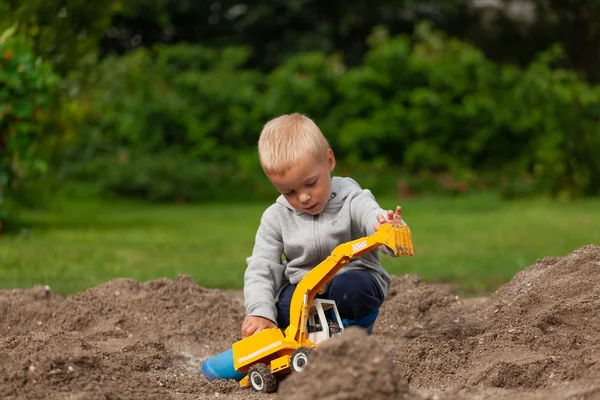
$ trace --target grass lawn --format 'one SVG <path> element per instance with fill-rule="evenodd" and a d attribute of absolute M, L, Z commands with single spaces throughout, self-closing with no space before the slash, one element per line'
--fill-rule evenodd
<path fill-rule="evenodd" d="M 124 202 L 77 202 L 56 204 L 47 210 L 22 212 L 23 229 L 0 237 L 0 286 L 4 288 L 30 287 L 36 284 L 47 284 L 56 292 L 65 294 L 79 291 L 117 277 L 130 277 L 142 281 L 163 277 L 175 278 L 177 274 L 191 274 L 199 285 L 207 287 L 238 288 L 242 286 L 246 258 L 251 252 L 256 228 L 266 204 L 155 205 Z M 564 203 L 545 200 L 502 201 L 491 195 L 479 195 L 463 198 L 423 198 L 403 201 L 404 218 L 411 226 L 416 253 L 415 257 L 394 259 L 382 256 L 383 264 L 391 274 L 417 273 L 426 281 L 456 283 L 459 291 L 475 293 L 490 292 L 509 280 L 518 271 L 545 256 L 563 256 L 585 244 L 600 244 L 600 199 Z M 396 201 L 379 200 L 384 207 L 394 207 Z"/>

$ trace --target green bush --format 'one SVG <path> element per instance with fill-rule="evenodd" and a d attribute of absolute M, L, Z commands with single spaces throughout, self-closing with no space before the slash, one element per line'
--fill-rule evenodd
<path fill-rule="evenodd" d="M 248 147 L 249 143 L 244 141 L 246 131 L 258 128 L 253 117 L 261 76 L 256 72 L 240 70 L 239 66 L 248 55 L 244 49 L 231 48 L 221 52 L 204 48 L 179 45 L 174 47 L 158 46 L 153 53 L 143 49 L 128 54 L 122 57 L 110 57 L 103 61 L 88 82 L 95 89 L 78 97 L 84 111 L 81 124 L 78 128 L 85 133 L 79 145 L 86 147 L 91 152 L 113 152 L 123 147 L 130 147 L 151 153 L 175 148 L 196 157 L 206 157 L 212 160 L 223 160 L 234 154 L 235 149 Z"/>
<path fill-rule="evenodd" d="M 244 67 L 249 53 L 245 48 L 211 49 L 193 45 L 158 46 L 151 50 L 138 50 L 121 57 L 107 57 L 87 79 L 93 86 L 82 90 L 64 105 L 72 111 L 71 126 L 63 131 L 78 133 L 62 143 L 60 157 L 65 179 L 82 178 L 95 181 L 100 192 L 158 200 L 204 200 L 220 196 L 210 187 L 212 178 L 225 198 L 235 196 L 243 186 L 247 199 L 274 194 L 265 187 L 254 149 L 263 122 L 279 114 L 298 111 L 309 115 L 317 122 L 334 147 L 342 174 L 362 175 L 371 187 L 389 187 L 395 180 L 398 192 L 464 193 L 474 188 L 498 187 L 509 197 L 539 193 L 563 197 L 600 194 L 600 124 L 600 88 L 586 83 L 577 74 L 555 67 L 562 54 L 551 48 L 525 69 L 492 63 L 479 49 L 430 29 L 428 24 L 420 24 L 414 36 L 389 37 L 384 30 L 375 30 L 369 40 L 371 48 L 358 68 L 346 68 L 339 56 L 314 53 L 297 54 L 267 74 Z"/>
<path fill-rule="evenodd" d="M 429 29 L 426 23 L 419 27 L 414 42 L 405 37 L 388 38 L 379 33 L 362 66 L 348 71 L 340 80 L 339 89 L 341 100 L 336 106 L 341 146 L 352 162 L 368 160 L 394 167 L 402 166 L 415 176 L 440 176 L 440 180 L 447 180 L 448 172 L 454 181 L 482 183 L 495 174 L 494 186 L 503 185 L 512 193 L 543 193 L 566 196 L 600 194 L 600 165 L 595 154 L 600 154 L 600 88 L 591 86 L 575 73 L 552 67 L 560 55 L 555 48 L 540 55 L 538 59 L 524 70 L 490 62 L 478 49 Z"/>
<path fill-rule="evenodd" d="M 41 127 L 41 121 L 44 117 L 45 107 L 57 83 L 57 79 L 50 65 L 33 54 L 31 42 L 22 36 L 14 36 L 14 27 L 0 34 L 0 227 L 6 211 L 6 198 L 15 200 L 25 180 L 45 171 L 46 165 L 38 155 L 38 145 L 44 133 Z"/>
<path fill-rule="evenodd" d="M 335 118 L 332 118 L 331 111 L 340 100 L 338 94 L 337 88 L 341 76 L 346 72 L 346 68 L 338 55 L 328 56 L 321 53 L 312 52 L 298 54 L 288 59 L 265 77 L 265 89 L 263 95 L 259 100 L 263 119 L 266 120 L 285 113 L 299 112 L 310 116 L 320 127 L 331 143 L 334 148 L 338 147 L 335 141 L 337 137 L 336 131 Z M 256 141 L 259 131 L 250 132 L 252 139 Z"/>
<path fill-rule="evenodd" d="M 198 46 L 179 45 L 175 46 L 158 46 L 152 51 L 141 49 L 121 57 L 107 57 L 87 79 L 92 89 L 83 91 L 72 100 L 73 115 L 70 130 L 81 133 L 64 139 L 59 153 L 54 157 L 59 168 L 55 173 L 64 180 L 76 179 L 94 182 L 96 189 L 105 194 L 139 197 L 155 200 L 177 200 L 194 201 L 211 199 L 215 192 L 210 185 L 229 184 L 231 188 L 237 188 L 246 169 L 256 170 L 256 162 L 250 166 L 244 154 L 256 143 L 256 135 L 262 124 L 260 105 L 262 76 L 257 72 L 240 69 L 249 54 L 244 48 L 229 48 L 219 51 Z"/>
<path fill-rule="evenodd" d="M 512 90 L 507 91 L 503 109 L 499 119 L 514 135 L 513 148 L 517 148 L 519 156 L 512 164 L 520 175 L 530 174 L 538 191 L 556 196 L 565 197 L 600 194 L 600 162 L 598 158 L 600 151 L 600 86 L 590 86 L 574 71 L 550 68 L 552 64 L 561 59 L 562 51 L 557 47 L 539 55 L 528 68 L 521 72 L 509 71 L 502 76 Z"/>

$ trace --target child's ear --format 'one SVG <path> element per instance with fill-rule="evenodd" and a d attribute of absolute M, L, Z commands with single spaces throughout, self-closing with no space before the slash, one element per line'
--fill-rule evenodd
<path fill-rule="evenodd" d="M 332 149 L 330 147 L 327 152 L 327 160 L 330 173 L 331 172 L 334 170 L 336 163 L 335 157 Z"/>

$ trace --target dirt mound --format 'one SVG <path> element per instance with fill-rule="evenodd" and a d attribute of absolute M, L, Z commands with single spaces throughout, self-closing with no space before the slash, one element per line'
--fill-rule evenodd
<path fill-rule="evenodd" d="M 395 360 L 402 375 L 414 389 L 430 393 L 441 392 L 451 388 L 461 388 L 467 391 L 477 388 L 496 388 L 531 391 L 536 389 L 553 387 L 563 382 L 578 380 L 600 382 L 600 274 L 600 246 L 586 246 L 562 258 L 545 258 L 516 275 L 513 280 L 498 290 L 486 301 L 480 304 L 448 303 L 429 314 L 428 323 L 414 337 L 410 337 L 399 347 Z"/>
<path fill-rule="evenodd" d="M 418 336 L 422 331 L 426 329 L 433 323 L 437 323 L 439 318 L 448 314 L 448 310 L 456 308 L 461 304 L 456 296 L 436 286 L 422 283 L 420 278 L 416 275 L 406 275 L 401 277 L 393 276 L 391 286 L 386 300 L 380 311 L 376 324 L 377 333 L 387 337 L 395 339 L 404 337 L 409 338 Z"/>
<path fill-rule="evenodd" d="M 585 246 L 564 257 L 543 259 L 521 272 L 487 299 L 464 301 L 437 286 L 424 283 L 415 275 L 394 277 L 387 301 L 383 305 L 372 337 L 350 328 L 340 337 L 325 343 L 311 357 L 307 371 L 282 381 L 279 394 L 264 395 L 240 388 L 236 382 L 208 382 L 199 372 L 202 361 L 226 349 L 237 339 L 244 313 L 239 297 L 198 286 L 190 277 L 180 276 L 176 280 L 160 279 L 142 283 L 129 279 L 116 279 L 67 298 L 54 294 L 45 286 L 0 292 L 0 399 L 235 399 L 374 398 L 501 399 L 600 399 L 600 246 Z"/>
<path fill-rule="evenodd" d="M 63 300 L 63 298 L 52 293 L 48 286 L 38 285 L 31 289 L 22 289 L 0 290 L 0 332 L 1 336 L 22 334 L 38 328 L 47 321 L 51 319 L 54 312 Z"/>
<path fill-rule="evenodd" d="M 281 383 L 278 393 L 283 399 L 308 400 L 318 399 L 329 400 L 361 400 L 416 399 L 420 397 L 410 393 L 408 386 L 396 370 L 387 351 L 377 341 L 374 337 L 368 337 L 362 329 L 352 327 L 345 330 L 342 335 L 326 342 L 313 352 L 310 357 L 310 362 L 302 373 L 292 375 Z M 324 384 L 315 385 L 316 381 Z"/>
<path fill-rule="evenodd" d="M 52 293 L 49 288 L 40 286 L 29 290 L 0 290 L 0 306 L 2 310 L 0 348 L 0 399 L 47 399 L 51 398 L 112 399 L 173 399 L 173 392 L 180 392 L 179 398 L 187 393 L 224 393 L 238 388 L 235 383 L 209 384 L 198 375 L 202 361 L 217 352 L 228 348 L 238 335 L 240 322 L 243 318 L 243 309 L 237 300 L 219 291 L 199 287 L 189 276 L 179 276 L 176 281 L 165 279 L 154 280 L 142 284 L 130 279 L 116 279 L 65 299 Z"/>
<path fill-rule="evenodd" d="M 86 348 L 85 342 L 80 338 L 59 333 L 36 332 L 25 338 L 0 342 L 0 346 L 3 350 L 0 365 L 0 398 L 5 399 L 58 399 L 67 398 L 90 399 L 166 399 L 171 398 L 168 392 L 156 383 L 132 372 L 124 362 L 115 362 L 104 354 Z M 6 347 L 13 347 L 10 351 Z"/>

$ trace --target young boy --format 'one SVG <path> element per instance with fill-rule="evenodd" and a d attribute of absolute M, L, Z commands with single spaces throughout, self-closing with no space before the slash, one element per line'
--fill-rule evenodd
<path fill-rule="evenodd" d="M 381 208 L 369 190 L 363 190 L 352 178 L 330 177 L 336 163 L 333 151 L 317 125 L 308 117 L 295 113 L 280 116 L 266 123 L 261 133 L 258 144 L 259 159 L 264 172 L 281 195 L 263 214 L 257 231 L 252 255 L 247 258 L 247 267 L 244 278 L 244 297 L 247 316 L 240 327 L 243 338 L 267 328 L 278 327 L 284 330 L 289 324 L 291 299 L 296 286 L 303 276 L 327 257 L 337 245 L 371 234 L 384 223 L 402 223 L 400 207 L 386 211 Z M 354 325 L 362 326 L 370 332 L 381 305 L 385 298 L 391 279 L 380 263 L 377 251 L 372 251 L 344 266 L 325 287 L 322 297 L 334 299 L 345 326 Z M 238 379 L 244 376 L 232 370 L 230 352 L 206 361 L 202 371 L 210 378 Z M 392 251 L 382 246 L 379 250 L 392 256 Z"/>
<path fill-rule="evenodd" d="M 334 154 L 323 134 L 314 122 L 306 116 L 296 113 L 278 117 L 268 122 L 263 128 L 258 144 L 259 159 L 264 172 L 281 195 L 262 215 L 252 254 L 247 260 L 248 265 L 244 279 L 244 295 L 247 316 L 241 328 L 243 338 L 264 329 L 278 326 L 284 330 L 289 324 L 290 302 L 296 285 L 306 273 L 326 258 L 337 245 L 371 234 L 383 223 L 401 223 L 401 207 L 386 212 L 380 207 L 369 190 L 362 190 L 352 178 L 330 177 L 336 163 Z M 379 307 L 384 300 L 390 283 L 390 277 L 380 264 L 377 252 L 373 251 L 353 260 L 334 277 L 324 291 L 324 297 L 335 300 L 345 325 L 362 325 L 367 329 L 373 323 Z M 382 246 L 382 251 L 393 254 Z"/>

